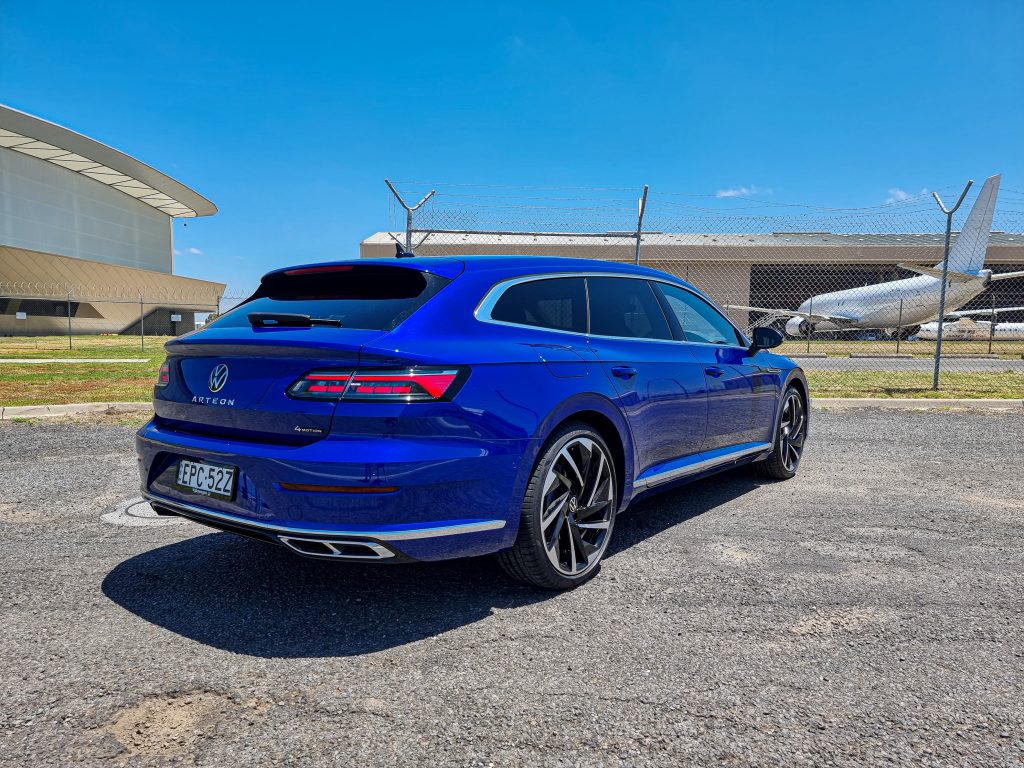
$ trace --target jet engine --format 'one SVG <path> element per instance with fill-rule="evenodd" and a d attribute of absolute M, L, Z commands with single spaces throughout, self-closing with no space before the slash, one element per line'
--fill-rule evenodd
<path fill-rule="evenodd" d="M 785 331 L 788 336 L 795 337 L 806 337 L 809 331 L 814 331 L 808 319 L 797 317 L 793 317 L 786 322 Z"/>

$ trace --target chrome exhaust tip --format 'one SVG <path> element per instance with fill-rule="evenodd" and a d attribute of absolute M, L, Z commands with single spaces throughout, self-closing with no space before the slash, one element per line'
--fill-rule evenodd
<path fill-rule="evenodd" d="M 374 542 L 351 540 L 319 539 L 279 535 L 278 540 L 288 548 L 303 556 L 334 559 L 359 560 L 381 560 L 395 557 L 395 553 L 383 546 Z"/>

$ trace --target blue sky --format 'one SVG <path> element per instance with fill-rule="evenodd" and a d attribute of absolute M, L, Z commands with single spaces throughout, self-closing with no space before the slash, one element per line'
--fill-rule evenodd
<path fill-rule="evenodd" d="M 218 216 L 176 224 L 177 272 L 251 287 L 264 270 L 287 263 L 356 256 L 359 239 L 388 226 L 385 177 L 447 182 L 628 187 L 700 193 L 747 189 L 773 200 L 836 206 L 878 205 L 900 190 L 913 193 L 1002 172 L 1005 187 L 1024 190 L 1024 4 L 1018 0 L 900 2 L 502 3 L 73 3 L 8 0 L 0 17 L 0 100 L 112 144 L 190 185 L 219 205 Z"/>

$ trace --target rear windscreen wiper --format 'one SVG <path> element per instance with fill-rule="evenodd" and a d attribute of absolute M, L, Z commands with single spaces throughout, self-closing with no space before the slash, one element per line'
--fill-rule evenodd
<path fill-rule="evenodd" d="M 342 327 L 342 321 L 331 318 L 314 318 L 308 315 L 285 313 L 250 313 L 247 318 L 253 327 L 264 328 L 284 327 L 297 328 L 309 328 L 315 325 Z"/>

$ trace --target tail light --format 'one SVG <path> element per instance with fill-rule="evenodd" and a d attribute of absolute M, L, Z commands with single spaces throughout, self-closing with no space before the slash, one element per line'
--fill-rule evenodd
<path fill-rule="evenodd" d="M 413 367 L 404 369 L 388 369 L 360 371 L 319 370 L 305 374 L 288 388 L 288 395 L 299 399 L 413 402 L 451 400 L 468 375 L 468 369 L 460 367 Z"/>
<path fill-rule="evenodd" d="M 161 388 L 168 386 L 169 382 L 170 370 L 169 362 L 165 361 L 160 368 L 155 386 Z"/>

